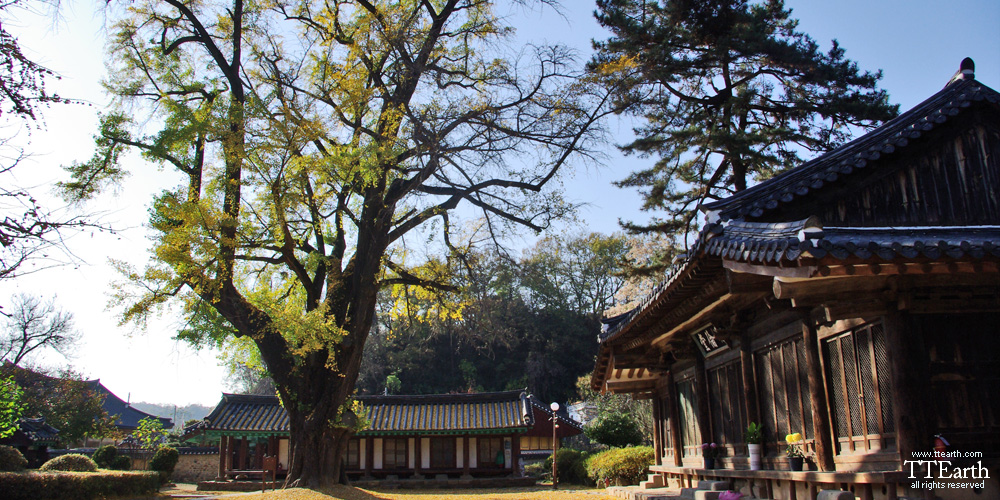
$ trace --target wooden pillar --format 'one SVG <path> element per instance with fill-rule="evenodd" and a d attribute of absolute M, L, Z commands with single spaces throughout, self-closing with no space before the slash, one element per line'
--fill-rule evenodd
<path fill-rule="evenodd" d="M 750 336 L 748 332 L 744 331 L 740 340 L 740 352 L 743 384 L 744 398 L 748 422 L 753 422 L 760 423 L 760 419 L 756 389 L 756 380 L 754 374 L 754 363 Z"/>
<path fill-rule="evenodd" d="M 228 437 L 224 435 L 220 437 L 219 448 L 219 472 L 218 477 L 225 480 L 227 467 L 227 458 L 229 454 Z"/>
<path fill-rule="evenodd" d="M 238 468 L 245 470 L 248 468 L 248 443 L 249 439 L 245 436 L 240 438 L 239 451 L 238 464 Z"/>
<path fill-rule="evenodd" d="M 421 477 L 422 457 L 422 438 L 419 434 L 414 437 L 414 476 L 417 478 Z"/>
<path fill-rule="evenodd" d="M 821 367 L 821 356 L 817 333 L 808 311 L 802 313 L 801 325 L 805 352 L 805 360 L 813 425 L 813 429 L 817 466 L 820 471 L 835 471 L 835 464 L 833 456 L 833 441 L 830 416 L 824 386 L 824 380 Z"/>
<path fill-rule="evenodd" d="M 889 366 L 892 383 L 892 392 L 893 414 L 900 465 L 907 460 L 915 460 L 913 452 L 924 452 L 931 448 L 933 431 L 928 424 L 929 420 L 925 411 L 929 405 L 925 396 L 929 385 L 922 345 L 917 335 L 910 334 L 906 331 L 910 325 L 908 313 L 899 311 L 895 303 L 890 303 L 884 319 L 886 345 L 893 354 L 889 358 Z"/>
<path fill-rule="evenodd" d="M 698 419 L 700 430 L 700 434 L 702 443 L 708 443 L 713 441 L 712 434 L 711 424 L 708 386 L 706 373 L 704 359 L 700 354 L 695 354 L 695 360 L 696 364 L 695 369 L 695 390 L 698 400 Z"/>
<path fill-rule="evenodd" d="M 512 458 L 512 472 L 515 477 L 520 477 L 520 436 L 516 434 L 512 436 L 512 450 L 511 454 Z"/>
<path fill-rule="evenodd" d="M 470 469 L 469 465 L 470 457 L 470 440 L 468 435 L 463 437 L 463 475 L 467 477 L 470 476 Z"/>
<path fill-rule="evenodd" d="M 375 440 L 373 436 L 369 436 L 365 438 L 366 444 L 366 459 L 364 467 L 365 473 L 365 477 L 372 477 L 372 474 L 374 462 L 374 442 Z"/>
<path fill-rule="evenodd" d="M 680 430 L 678 426 L 679 420 L 679 415 L 677 405 L 676 386 L 674 382 L 673 374 L 672 370 L 666 373 L 665 378 L 666 397 L 667 405 L 668 426 L 671 437 L 674 459 L 674 465 L 679 467 L 682 463 L 683 449 L 680 436 Z"/>
<path fill-rule="evenodd" d="M 653 433 L 654 453 L 654 465 L 662 465 L 663 448 L 662 429 L 661 423 L 662 415 L 661 409 L 662 401 L 658 393 L 655 393 L 652 402 Z"/>

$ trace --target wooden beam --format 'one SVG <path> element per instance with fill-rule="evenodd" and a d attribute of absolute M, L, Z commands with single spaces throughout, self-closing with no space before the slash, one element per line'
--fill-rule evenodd
<path fill-rule="evenodd" d="M 736 272 L 775 277 L 797 277 L 804 278 L 812 276 L 816 273 L 816 268 L 812 266 L 785 267 L 765 265 L 757 265 L 728 260 L 723 260 L 723 265 L 726 269 L 731 270 Z"/>
<path fill-rule="evenodd" d="M 605 384 L 607 390 L 613 393 L 625 393 L 649 391 L 655 387 L 655 380 L 651 379 L 643 379 L 645 380 L 629 381 L 610 381 Z"/>
<path fill-rule="evenodd" d="M 726 269 L 726 276 L 729 294 L 736 294 L 766 292 L 771 292 L 773 277 L 769 276 L 763 276 L 756 274 L 737 272 L 730 269 Z"/>
<path fill-rule="evenodd" d="M 817 466 L 820 471 L 835 471 L 834 454 L 834 445 L 830 415 L 828 407 L 821 365 L 821 356 L 818 337 L 815 326 L 811 320 L 809 312 L 804 311 L 801 323 L 802 333 L 805 351 L 805 360 L 811 409 L 812 413 L 813 431 Z"/>
<path fill-rule="evenodd" d="M 704 325 L 703 323 L 707 322 L 707 317 L 712 314 L 715 308 L 723 304 L 728 300 L 734 296 L 726 293 L 681 323 L 672 328 L 667 332 L 656 337 L 651 343 L 653 347 L 658 347 L 666 344 L 668 340 L 678 332 L 689 330 L 693 330 Z"/>

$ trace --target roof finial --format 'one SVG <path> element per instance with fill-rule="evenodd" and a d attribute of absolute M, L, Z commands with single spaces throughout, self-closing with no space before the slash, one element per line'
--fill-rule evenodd
<path fill-rule="evenodd" d="M 975 63 L 971 58 L 967 57 L 961 61 L 959 70 L 953 75 L 946 85 L 946 87 L 951 84 L 962 80 L 970 80 L 975 78 Z"/>

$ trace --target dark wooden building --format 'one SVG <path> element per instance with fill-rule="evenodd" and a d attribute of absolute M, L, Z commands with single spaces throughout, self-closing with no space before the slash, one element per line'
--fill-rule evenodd
<path fill-rule="evenodd" d="M 813 498 L 819 489 L 849 489 L 861 498 L 1000 498 L 997 478 L 1000 451 L 1000 94 L 975 80 L 971 60 L 965 60 L 962 71 L 937 94 L 867 135 L 737 195 L 705 206 L 706 220 L 697 242 L 637 309 L 605 321 L 592 383 L 593 389 L 634 394 L 654 401 L 656 471 L 664 480 L 725 479 L 761 498 Z M 951 460 L 949 467 L 985 467 L 990 479 L 966 477 L 976 488 L 930 488 L 925 483 L 942 480 L 940 467 L 922 476 L 920 460 Z M 764 424 L 764 470 L 749 471 L 744 431 L 750 421 Z M 796 431 L 804 435 L 808 471 L 787 471 L 784 436 Z M 724 446 L 719 470 L 705 470 L 700 444 L 714 442 Z M 927 458 L 920 455 L 934 452 L 936 434 L 948 441 L 947 454 L 961 453 L 961 458 Z"/>
<path fill-rule="evenodd" d="M 0 445 L 5 445 L 17 448 L 27 460 L 29 468 L 38 468 L 49 459 L 49 448 L 57 446 L 59 430 L 46 423 L 44 418 L 28 418 L 19 421 L 17 430 L 10 436 L 0 439 Z"/>
<path fill-rule="evenodd" d="M 349 478 L 432 478 L 444 476 L 459 478 L 519 475 L 523 449 L 538 450 L 541 443 L 551 446 L 551 412 L 521 390 L 489 393 L 470 394 L 363 396 L 356 397 L 363 406 L 368 427 L 350 439 L 345 458 Z M 288 466 L 288 417 L 276 397 L 224 394 L 221 402 L 203 422 L 187 429 L 186 435 L 190 438 L 200 434 L 220 438 L 219 478 L 234 477 L 242 471 L 261 469 L 263 456 L 278 455 L 279 471 Z M 578 434 L 583 431 L 579 424 L 560 414 L 559 438 Z"/>

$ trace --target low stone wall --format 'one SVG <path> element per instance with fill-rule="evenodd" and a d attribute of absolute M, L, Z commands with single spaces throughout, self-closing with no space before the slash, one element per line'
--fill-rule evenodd
<path fill-rule="evenodd" d="M 179 460 L 171 477 L 173 482 L 194 483 L 215 479 L 218 475 L 219 465 L 219 454 L 217 448 L 181 448 L 177 451 L 180 453 Z"/>

